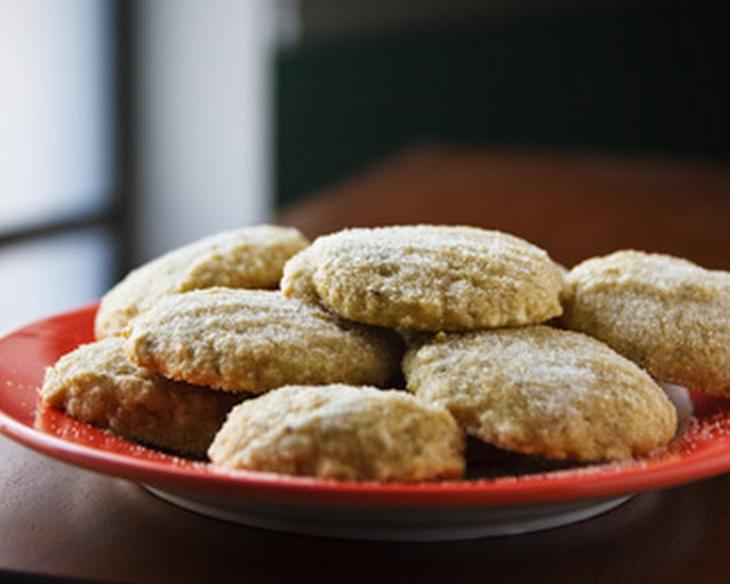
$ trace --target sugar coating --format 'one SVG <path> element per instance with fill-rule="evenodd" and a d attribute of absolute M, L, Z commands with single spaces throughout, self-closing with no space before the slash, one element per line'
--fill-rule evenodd
<path fill-rule="evenodd" d="M 462 335 L 441 333 L 421 346 L 410 349 L 403 360 L 408 389 L 424 401 L 446 407 L 468 433 L 498 447 L 527 454 L 536 454 L 553 459 L 573 459 L 583 461 L 618 460 L 647 453 L 666 444 L 674 435 L 677 424 L 675 409 L 662 390 L 646 373 L 602 343 L 581 334 L 541 326 L 470 333 Z"/>
<path fill-rule="evenodd" d="M 567 328 L 584 332 L 601 340 L 648 371 L 656 378 L 720 396 L 730 396 L 730 272 L 707 270 L 688 261 L 670 256 L 633 251 L 621 251 L 606 256 L 587 260 L 571 270 L 566 278 L 566 286 L 562 296 L 565 311 L 563 322 Z"/>
<path fill-rule="evenodd" d="M 346 318 L 360 322 L 400 329 L 435 331 L 442 330 L 462 330 L 521 325 L 545 321 L 561 314 L 559 294 L 563 282 L 560 270 L 542 249 L 511 235 L 472 227 L 417 225 L 363 229 L 349 229 L 319 238 L 310 247 L 293 257 L 285 266 L 281 286 L 284 296 L 320 302 L 326 307 Z"/>
<path fill-rule="evenodd" d="M 403 344 L 395 333 L 343 321 L 318 306 L 284 298 L 279 292 L 212 288 L 165 297 L 131 324 L 127 347 L 132 360 L 169 378 L 231 391 L 247 391 L 258 393 L 289 384 L 309 384 L 342 383 L 383 385 L 397 374 Z"/>
<path fill-rule="evenodd" d="M 145 311 L 163 296 L 174 293 L 217 286 L 237 288 L 274 288 L 278 286 L 284 264 L 287 259 L 307 246 L 308 242 L 297 229 L 266 225 L 260 225 L 216 234 L 172 251 L 132 271 L 104 296 L 96 317 L 95 330 L 97 338 L 120 334 L 137 314 Z"/>
<path fill-rule="evenodd" d="M 417 481 L 441 478 L 459 478 L 464 470 L 464 440 L 461 431 L 452 416 L 444 409 L 422 403 L 401 391 L 339 385 L 321 386 L 290 386 L 278 389 L 234 408 L 209 449 L 209 457 L 214 464 L 233 469 L 246 469 L 317 477 L 327 479 L 390 481 Z"/>
<path fill-rule="evenodd" d="M 118 337 L 112 337 L 82 346 L 64 356 L 52 367 L 47 370 L 41 392 L 42 399 L 49 406 L 63 410 L 72 417 L 109 429 L 126 438 L 159 448 L 196 456 L 204 456 L 215 434 L 224 422 L 227 413 L 241 398 L 237 396 L 213 391 L 167 380 L 130 362 L 127 358 L 124 340 Z"/>

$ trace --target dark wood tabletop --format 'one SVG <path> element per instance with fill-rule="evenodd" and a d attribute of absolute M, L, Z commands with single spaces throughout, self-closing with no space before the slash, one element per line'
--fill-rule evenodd
<path fill-rule="evenodd" d="M 283 212 L 280 221 L 299 227 L 311 236 L 347 227 L 423 222 L 427 223 L 468 224 L 503 230 L 525 238 L 547 249 L 555 260 L 569 266 L 585 258 L 626 247 L 677 254 L 710 267 L 730 269 L 730 166 L 682 160 L 637 158 L 623 159 L 574 154 L 497 153 L 443 148 L 418 148 L 384 161 L 358 177 L 352 178 Z"/>
<path fill-rule="evenodd" d="M 385 543 L 342 541 L 269 532 L 208 519 L 166 504 L 133 483 L 80 470 L 41 456 L 0 436 L 0 578 L 13 571 L 112 582 L 257 582 L 270 581 L 405 582 L 523 582 L 730 583 L 730 474 L 671 489 L 642 493 L 611 512 L 570 526 L 525 535 L 445 543 Z M 281 214 L 281 221 L 302 227 L 310 236 L 345 226 L 411 222 L 467 223 L 511 231 L 546 247 L 557 260 L 569 265 L 582 258 L 621 247 L 633 247 L 677 253 L 710 266 L 730 269 L 730 172 L 723 166 L 667 160 L 620 160 L 572 155 L 500 154 L 452 149 L 419 149 L 400 155 Z"/>

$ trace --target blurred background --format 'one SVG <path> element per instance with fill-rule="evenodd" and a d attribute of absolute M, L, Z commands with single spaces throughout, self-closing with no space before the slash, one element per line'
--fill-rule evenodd
<path fill-rule="evenodd" d="M 725 2 L 473 0 L 0 0 L 0 333 L 46 314 L 93 301 L 133 266 L 181 244 L 217 230 L 279 218 L 300 221 L 311 233 L 339 222 L 378 223 L 392 219 L 467 221 L 478 206 L 473 223 L 515 230 L 547 246 L 561 232 L 556 259 L 568 262 L 616 243 L 607 236 L 592 248 L 566 236 L 586 218 L 567 223 L 579 200 L 602 198 L 591 213 L 612 209 L 606 233 L 625 233 L 620 242 L 652 244 L 653 240 L 631 239 L 656 211 L 666 220 L 655 228 L 678 240 L 687 217 L 696 213 L 695 227 L 684 238 L 688 254 L 730 270 L 730 186 L 727 169 L 730 152 L 730 92 L 727 88 L 729 10 Z M 629 185 L 652 190 L 637 222 L 623 224 L 637 195 Z M 508 192 L 530 189 L 534 198 L 518 204 L 500 199 L 494 185 Z M 330 219 L 315 223 L 311 206 L 324 194 Z M 450 198 L 465 192 L 462 214 L 448 212 Z M 361 201 L 338 211 L 336 199 Z M 521 163 L 503 153 L 530 153 Z M 561 207 L 549 221 L 544 215 L 547 208 Z M 510 223 L 518 214 L 529 222 Z"/>

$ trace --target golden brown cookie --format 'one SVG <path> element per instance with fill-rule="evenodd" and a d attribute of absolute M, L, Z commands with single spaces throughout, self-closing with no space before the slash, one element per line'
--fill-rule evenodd
<path fill-rule="evenodd" d="M 422 400 L 447 408 L 468 433 L 500 448 L 557 459 L 568 458 L 583 461 L 616 460 L 646 454 L 670 441 L 676 430 L 676 412 L 662 390 L 646 373 L 602 343 L 581 334 L 540 326 L 464 334 L 439 334 L 431 341 L 408 351 L 403 361 L 408 389 Z"/>
<path fill-rule="evenodd" d="M 47 370 L 41 393 L 43 401 L 50 406 L 63 410 L 72 417 L 109 429 L 128 439 L 162 449 L 197 456 L 204 456 L 215 434 L 224 422 L 227 412 L 240 401 L 240 397 L 167 380 L 147 370 L 130 363 L 127 357 L 124 340 L 118 337 L 112 337 L 81 346 L 61 358 L 54 366 Z"/>
<path fill-rule="evenodd" d="M 341 383 L 383 385 L 397 374 L 403 344 L 395 333 L 343 321 L 318 306 L 284 298 L 279 292 L 213 288 L 165 297 L 152 308 L 133 321 L 127 350 L 134 361 L 169 378 L 231 391 L 263 392 L 286 384 L 310 384 Z"/>
<path fill-rule="evenodd" d="M 685 260 L 669 256 L 632 251 L 620 251 L 604 257 L 590 259 L 573 268 L 567 276 L 563 299 L 565 310 L 563 321 L 567 328 L 584 332 L 601 340 L 648 371 L 656 378 L 701 390 L 716 395 L 730 397 L 730 272 L 707 270 Z"/>
<path fill-rule="evenodd" d="M 260 225 L 217 234 L 172 251 L 132 271 L 104 296 L 96 317 L 95 330 L 97 338 L 120 334 L 134 317 L 147 309 L 163 296 L 174 293 L 217 286 L 237 288 L 277 288 L 284 263 L 292 256 L 307 246 L 308 242 L 297 229 L 266 225 Z"/>
<path fill-rule="evenodd" d="M 470 227 L 417 225 L 362 229 L 350 229 L 319 238 L 310 247 L 292 258 L 285 267 L 281 286 L 284 295 L 311 301 L 316 298 L 327 308 L 350 320 L 398 329 L 423 330 L 466 330 L 521 325 L 545 321 L 560 314 L 559 292 L 562 286 L 562 274 L 543 250 L 519 238 L 503 233 Z"/>
<path fill-rule="evenodd" d="M 461 477 L 464 467 L 464 440 L 460 429 L 450 414 L 443 409 L 421 403 L 405 392 L 341 385 L 322 386 L 289 386 L 278 389 L 233 409 L 209 450 L 209 457 L 214 464 L 233 469 L 244 469 L 345 480 L 414 481 Z"/>

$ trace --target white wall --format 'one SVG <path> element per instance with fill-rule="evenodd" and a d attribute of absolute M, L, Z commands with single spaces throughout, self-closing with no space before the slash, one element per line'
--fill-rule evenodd
<path fill-rule="evenodd" d="M 185 242 L 222 229 L 258 222 L 266 218 L 271 210 L 269 140 L 270 124 L 270 74 L 268 63 L 272 41 L 273 4 L 265 0 L 145 0 L 137 3 L 136 38 L 138 74 L 138 107 L 136 157 L 138 199 L 134 215 L 134 255 L 138 263 Z"/>

